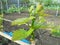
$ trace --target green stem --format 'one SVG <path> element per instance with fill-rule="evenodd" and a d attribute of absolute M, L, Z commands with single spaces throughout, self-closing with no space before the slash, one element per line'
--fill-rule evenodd
<path fill-rule="evenodd" d="M 35 17 L 32 21 L 31 27 L 33 28 L 34 27 Z"/>
<path fill-rule="evenodd" d="M 31 34 L 31 37 L 34 41 L 35 39 L 35 37 L 34 32 Z"/>
<path fill-rule="evenodd" d="M 31 27 L 34 28 L 34 24 L 34 23 L 36 19 L 34 18 L 32 21 Z M 31 37 L 34 41 L 35 40 L 34 31 L 31 35 Z M 34 30 L 35 30 L 36 29 L 34 29 Z"/>
<path fill-rule="evenodd" d="M 31 27 L 27 33 L 26 32 L 27 36 L 26 34 L 27 38 L 30 34 L 31 36 L 31 33 L 35 30 L 32 28 Z"/>

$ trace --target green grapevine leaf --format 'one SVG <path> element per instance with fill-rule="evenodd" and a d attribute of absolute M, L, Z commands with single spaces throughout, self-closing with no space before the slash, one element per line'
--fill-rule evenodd
<path fill-rule="evenodd" d="M 47 24 L 43 22 L 41 23 L 35 22 L 34 25 L 34 29 L 38 29 L 41 28 L 42 29 L 47 28 Z"/>
<path fill-rule="evenodd" d="M 36 11 L 38 12 L 42 10 L 42 5 L 38 4 L 36 7 Z"/>
<path fill-rule="evenodd" d="M 32 12 L 34 8 L 33 4 L 29 9 L 29 12 Z"/>
<path fill-rule="evenodd" d="M 1 18 L 0 16 L 0 26 L 2 24 L 3 20 L 2 16 Z"/>
<path fill-rule="evenodd" d="M 26 38 L 31 35 L 31 33 L 35 30 L 31 28 L 30 29 L 29 31 L 26 31 L 23 29 L 18 30 L 14 31 L 13 35 L 12 40 L 21 40 Z"/>
<path fill-rule="evenodd" d="M 26 32 L 26 37 L 30 36 L 34 30 L 35 29 L 31 28 Z"/>
<path fill-rule="evenodd" d="M 52 35 L 58 37 L 60 37 L 60 26 L 58 26 L 54 28 L 51 30 Z"/>
<path fill-rule="evenodd" d="M 0 15 L 0 31 L 3 27 L 2 23 L 3 21 L 3 15 Z"/>
<path fill-rule="evenodd" d="M 40 20 L 39 23 L 45 23 L 46 21 L 46 19 L 44 17 L 40 16 L 39 19 Z"/>
<path fill-rule="evenodd" d="M 34 29 L 36 29 L 40 28 L 40 23 L 36 22 L 34 22 Z"/>
<path fill-rule="evenodd" d="M 35 29 L 42 28 L 47 28 L 47 24 L 45 18 L 41 16 L 39 17 L 39 21 L 34 22 L 34 27 Z"/>
<path fill-rule="evenodd" d="M 31 17 L 27 18 L 29 17 L 25 18 L 20 18 L 13 21 L 12 20 L 12 25 L 20 25 L 25 24 L 34 18 L 32 15 Z"/>
<path fill-rule="evenodd" d="M 22 29 L 20 29 L 13 32 L 12 40 L 21 40 L 25 38 L 26 36 L 26 30 Z"/>

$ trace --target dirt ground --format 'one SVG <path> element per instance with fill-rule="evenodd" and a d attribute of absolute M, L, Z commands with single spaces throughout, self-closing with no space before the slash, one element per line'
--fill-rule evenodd
<path fill-rule="evenodd" d="M 39 39 L 37 39 L 37 41 L 36 41 L 36 45 L 60 45 L 60 38 L 55 38 L 55 37 L 52 37 L 50 36 L 50 31 L 48 31 L 46 30 L 44 31 L 44 30 L 39 30 L 40 34 L 37 33 L 36 31 L 36 36 L 37 36 L 37 38 L 39 37 Z M 4 18 L 9 19 L 9 20 L 14 20 L 18 18 L 21 18 L 21 17 L 28 17 L 29 16 L 28 13 L 17 14 L 15 13 L 15 14 L 12 14 L 13 15 L 9 14 L 9 15 L 4 15 Z M 48 16 L 48 17 L 46 17 L 46 19 L 47 21 L 53 21 L 56 25 L 60 24 L 60 17 L 57 16 L 55 16 L 55 12 L 54 15 Z M 12 27 L 9 22 L 8 23 L 6 22 L 4 20 L 3 25 L 4 25 L 4 30 L 9 30 L 10 29 L 10 30 L 15 30 L 17 29 L 20 28 L 20 27 L 16 26 Z M 25 29 L 27 26 L 24 26 Z M 41 33 L 46 32 L 44 34 Z M 22 28 L 23 26 L 21 27 Z M 40 36 L 40 37 L 39 36 Z"/>

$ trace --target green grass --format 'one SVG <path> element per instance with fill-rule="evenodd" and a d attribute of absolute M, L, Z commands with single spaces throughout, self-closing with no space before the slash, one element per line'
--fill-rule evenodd
<path fill-rule="evenodd" d="M 45 11 L 46 9 L 53 10 L 57 10 L 57 6 L 44 6 Z M 60 10 L 60 5 L 59 8 L 58 10 Z"/>

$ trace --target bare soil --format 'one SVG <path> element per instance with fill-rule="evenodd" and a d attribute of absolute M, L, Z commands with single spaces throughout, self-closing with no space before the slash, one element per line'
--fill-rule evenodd
<path fill-rule="evenodd" d="M 38 39 L 37 38 L 36 45 L 60 45 L 60 38 L 55 38 L 55 37 L 50 36 L 50 31 L 47 30 L 39 30 L 40 34 L 38 32 L 35 32 L 35 34 Z M 59 25 L 60 24 L 60 17 L 57 16 L 55 16 L 55 12 L 53 11 L 49 11 L 48 14 L 50 14 L 50 16 L 47 17 L 45 17 L 47 21 L 51 21 L 54 22 L 56 25 Z M 8 14 L 8 15 L 4 15 L 4 18 L 9 19 L 9 20 L 14 20 L 18 18 L 22 18 L 22 17 L 28 17 L 29 15 L 28 13 L 21 13 L 21 14 L 17 14 L 16 12 L 15 14 Z M 6 30 L 6 31 L 12 31 L 12 30 L 15 30 L 19 28 L 23 28 L 23 27 L 28 30 L 28 27 L 24 25 L 22 27 L 20 26 L 20 27 L 17 26 L 13 26 L 13 27 L 10 25 L 10 22 L 7 22 L 5 21 L 3 22 L 3 25 L 4 25 L 4 30 Z M 46 32 L 43 34 L 43 32 Z M 47 13 L 47 12 L 46 12 Z M 40 37 L 39 37 L 40 36 Z"/>

